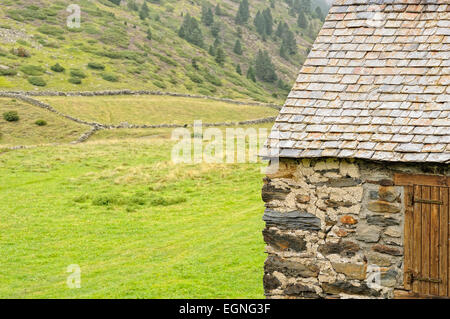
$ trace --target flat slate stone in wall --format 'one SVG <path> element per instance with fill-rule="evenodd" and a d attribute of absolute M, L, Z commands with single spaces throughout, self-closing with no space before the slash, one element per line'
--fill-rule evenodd
<path fill-rule="evenodd" d="M 263 234 L 265 242 L 280 250 L 285 250 L 290 249 L 294 251 L 300 252 L 306 250 L 306 242 L 303 238 L 295 236 L 295 234 L 285 233 L 279 232 L 272 228 L 267 228 L 263 230 Z"/>
<path fill-rule="evenodd" d="M 450 171 L 449 164 L 410 164 L 392 163 L 388 164 L 377 162 L 328 158 L 330 159 L 282 159 L 277 173 L 265 177 L 262 197 L 267 208 L 263 218 L 266 223 L 266 228 L 263 232 L 268 257 L 265 266 L 264 284 L 266 297 L 274 298 L 391 298 L 395 289 L 403 288 L 403 229 L 404 217 L 403 188 L 394 186 L 393 173 L 402 172 L 417 174 L 429 173 L 449 175 Z"/>
<path fill-rule="evenodd" d="M 273 226 L 277 227 L 281 229 L 296 229 L 317 231 L 320 230 L 320 219 L 314 215 L 306 212 L 294 211 L 285 213 L 281 213 L 268 209 L 267 209 L 264 215 L 263 219 L 269 227 Z"/>

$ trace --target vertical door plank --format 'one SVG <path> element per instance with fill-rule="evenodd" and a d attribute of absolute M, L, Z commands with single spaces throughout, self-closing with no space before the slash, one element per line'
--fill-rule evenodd
<path fill-rule="evenodd" d="M 434 279 L 439 279 L 439 244 L 440 246 L 439 237 L 439 230 L 440 226 L 439 213 L 440 205 L 436 204 L 431 204 L 430 221 L 430 263 L 429 267 L 430 271 L 430 277 Z M 439 284 L 437 283 L 430 282 L 430 289 L 429 293 L 434 296 L 439 296 Z M 439 191 L 439 187 L 433 186 L 431 189 L 431 199 L 438 201 L 440 196 Z"/>
<path fill-rule="evenodd" d="M 430 223 L 431 219 L 430 217 L 431 205 L 429 204 L 422 203 L 422 265 L 420 273 L 420 277 L 430 277 L 430 273 L 429 269 L 430 265 Z M 430 283 L 422 280 L 421 285 L 421 293 L 429 296 L 430 290 Z M 431 191 L 429 186 L 422 186 L 422 198 L 427 200 L 431 199 Z"/>
<path fill-rule="evenodd" d="M 445 203 L 447 214 L 447 220 L 449 225 L 447 229 L 448 238 L 447 243 L 447 247 L 448 249 L 446 253 L 447 253 L 447 280 L 446 282 L 447 296 L 450 296 L 450 286 L 449 288 L 450 282 L 450 232 L 450 188 L 448 188 L 446 192 L 446 198 Z"/>
<path fill-rule="evenodd" d="M 413 220 L 414 208 L 412 202 L 412 197 L 414 190 L 413 186 L 407 186 L 404 188 L 405 194 L 404 198 L 405 204 L 405 214 L 404 237 L 404 287 L 407 291 L 412 289 L 411 285 L 408 281 L 409 277 L 408 272 L 413 270 L 413 263 L 414 231 L 414 225 Z"/>
<path fill-rule="evenodd" d="M 447 188 L 440 188 L 440 199 L 444 204 L 439 207 L 440 220 L 440 224 L 439 243 L 440 241 L 439 252 L 440 257 L 439 260 L 439 278 L 443 281 L 439 286 L 439 296 L 448 296 L 448 263 L 449 235 L 448 231 L 449 227 L 449 207 L 448 209 L 449 189 Z"/>
<path fill-rule="evenodd" d="M 421 257 L 422 253 L 421 244 L 421 233 L 422 229 L 421 224 L 422 226 L 421 213 L 421 203 L 414 203 L 413 223 L 414 227 L 414 246 L 413 255 L 414 253 L 413 262 L 413 270 L 414 274 L 419 274 L 421 269 Z M 414 198 L 421 198 L 421 186 L 414 186 Z M 416 293 L 420 293 L 420 282 L 414 280 L 412 290 Z"/>

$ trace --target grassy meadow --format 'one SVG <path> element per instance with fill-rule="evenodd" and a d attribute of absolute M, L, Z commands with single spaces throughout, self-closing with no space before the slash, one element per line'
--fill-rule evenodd
<path fill-rule="evenodd" d="M 88 121 L 117 125 L 123 122 L 138 124 L 192 124 L 196 120 L 201 120 L 206 123 L 231 122 L 257 119 L 276 116 L 278 111 L 269 107 L 238 105 L 224 102 L 212 101 L 207 99 L 189 98 L 165 96 L 98 96 L 94 97 L 42 97 L 41 100 L 51 105 L 60 112 Z"/>
<path fill-rule="evenodd" d="M 171 129 L 102 129 L 89 136 L 84 133 L 95 131 L 90 126 L 78 124 L 48 111 L 10 98 L 0 98 L 0 298 L 264 298 L 263 283 L 264 244 L 262 235 L 264 206 L 260 197 L 264 163 L 226 164 L 175 164 L 170 160 L 174 143 Z M 185 93 L 239 100 L 282 104 L 322 25 L 329 6 L 325 0 L 312 0 L 309 8 L 303 8 L 298 1 L 251 0 L 248 8 L 239 0 L 169 0 L 147 1 L 78 0 L 2 0 L 0 7 L 0 91 L 92 91 L 122 89 Z M 277 110 L 262 106 L 238 105 L 210 100 L 160 96 L 108 96 L 102 97 L 35 97 L 67 115 L 104 124 L 192 124 L 196 119 L 207 123 L 237 122 L 277 116 Z M 69 264 L 81 267 L 81 289 L 69 289 L 67 282 Z M 68 23 L 79 8 L 80 25 L 73 29 Z M 7 121 L 4 112 L 18 112 L 19 121 Z M 269 130 L 271 123 L 242 127 Z M 208 138 L 191 130 L 188 134 L 197 139 Z M 74 144 L 81 136 L 89 139 L 79 144 Z M 223 133 L 229 128 L 215 127 Z"/>
<path fill-rule="evenodd" d="M 171 162 L 172 139 L 170 129 L 121 129 L 99 131 L 86 142 L 81 144 L 44 145 L 34 148 L 0 152 L 0 220 L 2 273 L 0 271 L 0 298 L 263 298 L 262 271 L 265 257 L 262 233 L 263 226 L 262 215 L 264 207 L 260 197 L 262 182 L 261 164 L 175 164 Z M 14 141 L 5 127 L 25 124 L 39 117 L 51 122 L 51 112 L 30 116 L 41 109 L 30 107 L 17 123 L 1 123 L 0 150 L 6 141 Z M 81 269 L 81 289 L 69 289 L 66 283 L 68 265 L 77 264 Z M 86 102 L 52 101 L 58 107 L 72 104 L 73 110 L 67 109 L 70 114 L 76 113 L 77 105 L 90 105 Z M 167 118 L 176 119 L 177 103 L 167 102 Z M 204 118 L 201 102 L 192 117 L 206 122 L 209 115 Z M 258 118 L 266 116 L 269 108 L 255 107 L 261 112 L 250 116 Z M 44 127 L 30 126 L 23 129 L 32 134 L 36 134 Z M 235 112 L 236 120 L 246 120 L 249 115 L 244 112 Z M 211 106 L 219 115 L 224 108 L 209 100 Z M 128 102 L 122 105 L 140 105 L 141 100 Z M 4 108 L 9 110 L 11 101 L 2 101 Z M 129 118 L 113 117 L 114 121 L 125 121 Z M 262 128 L 271 128 L 266 123 Z"/>
<path fill-rule="evenodd" d="M 21 145 L 30 145 L 72 142 L 78 138 L 84 133 L 90 130 L 89 126 L 82 125 L 61 117 L 45 110 L 28 104 L 18 100 L 7 98 L 0 98 L 0 144 L 0 148 Z M 10 111 L 15 111 L 19 114 L 20 120 L 16 122 L 7 122 L 1 115 Z M 48 123 L 44 126 L 39 126 L 34 123 L 39 120 L 43 120 Z"/>

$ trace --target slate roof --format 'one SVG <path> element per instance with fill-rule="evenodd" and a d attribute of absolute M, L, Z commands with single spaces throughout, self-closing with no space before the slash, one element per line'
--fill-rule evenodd
<path fill-rule="evenodd" d="M 356 158 L 386 161 L 411 162 L 450 162 L 450 2 L 445 0 L 336 0 L 333 5 L 293 88 L 275 123 L 267 144 L 269 150 L 279 149 L 281 157 L 301 158 L 322 157 Z"/>

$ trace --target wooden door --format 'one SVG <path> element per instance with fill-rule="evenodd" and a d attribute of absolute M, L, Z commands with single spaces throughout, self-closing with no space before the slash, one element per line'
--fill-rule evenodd
<path fill-rule="evenodd" d="M 449 241 L 449 187 L 440 185 L 436 183 L 428 183 L 433 185 L 422 185 L 414 184 L 405 186 L 405 199 L 406 203 L 404 243 L 405 252 L 404 257 L 404 277 L 405 289 L 418 296 L 429 297 L 450 297 L 449 284 L 450 280 Z M 415 183 L 420 183 L 420 179 L 413 179 Z"/>

